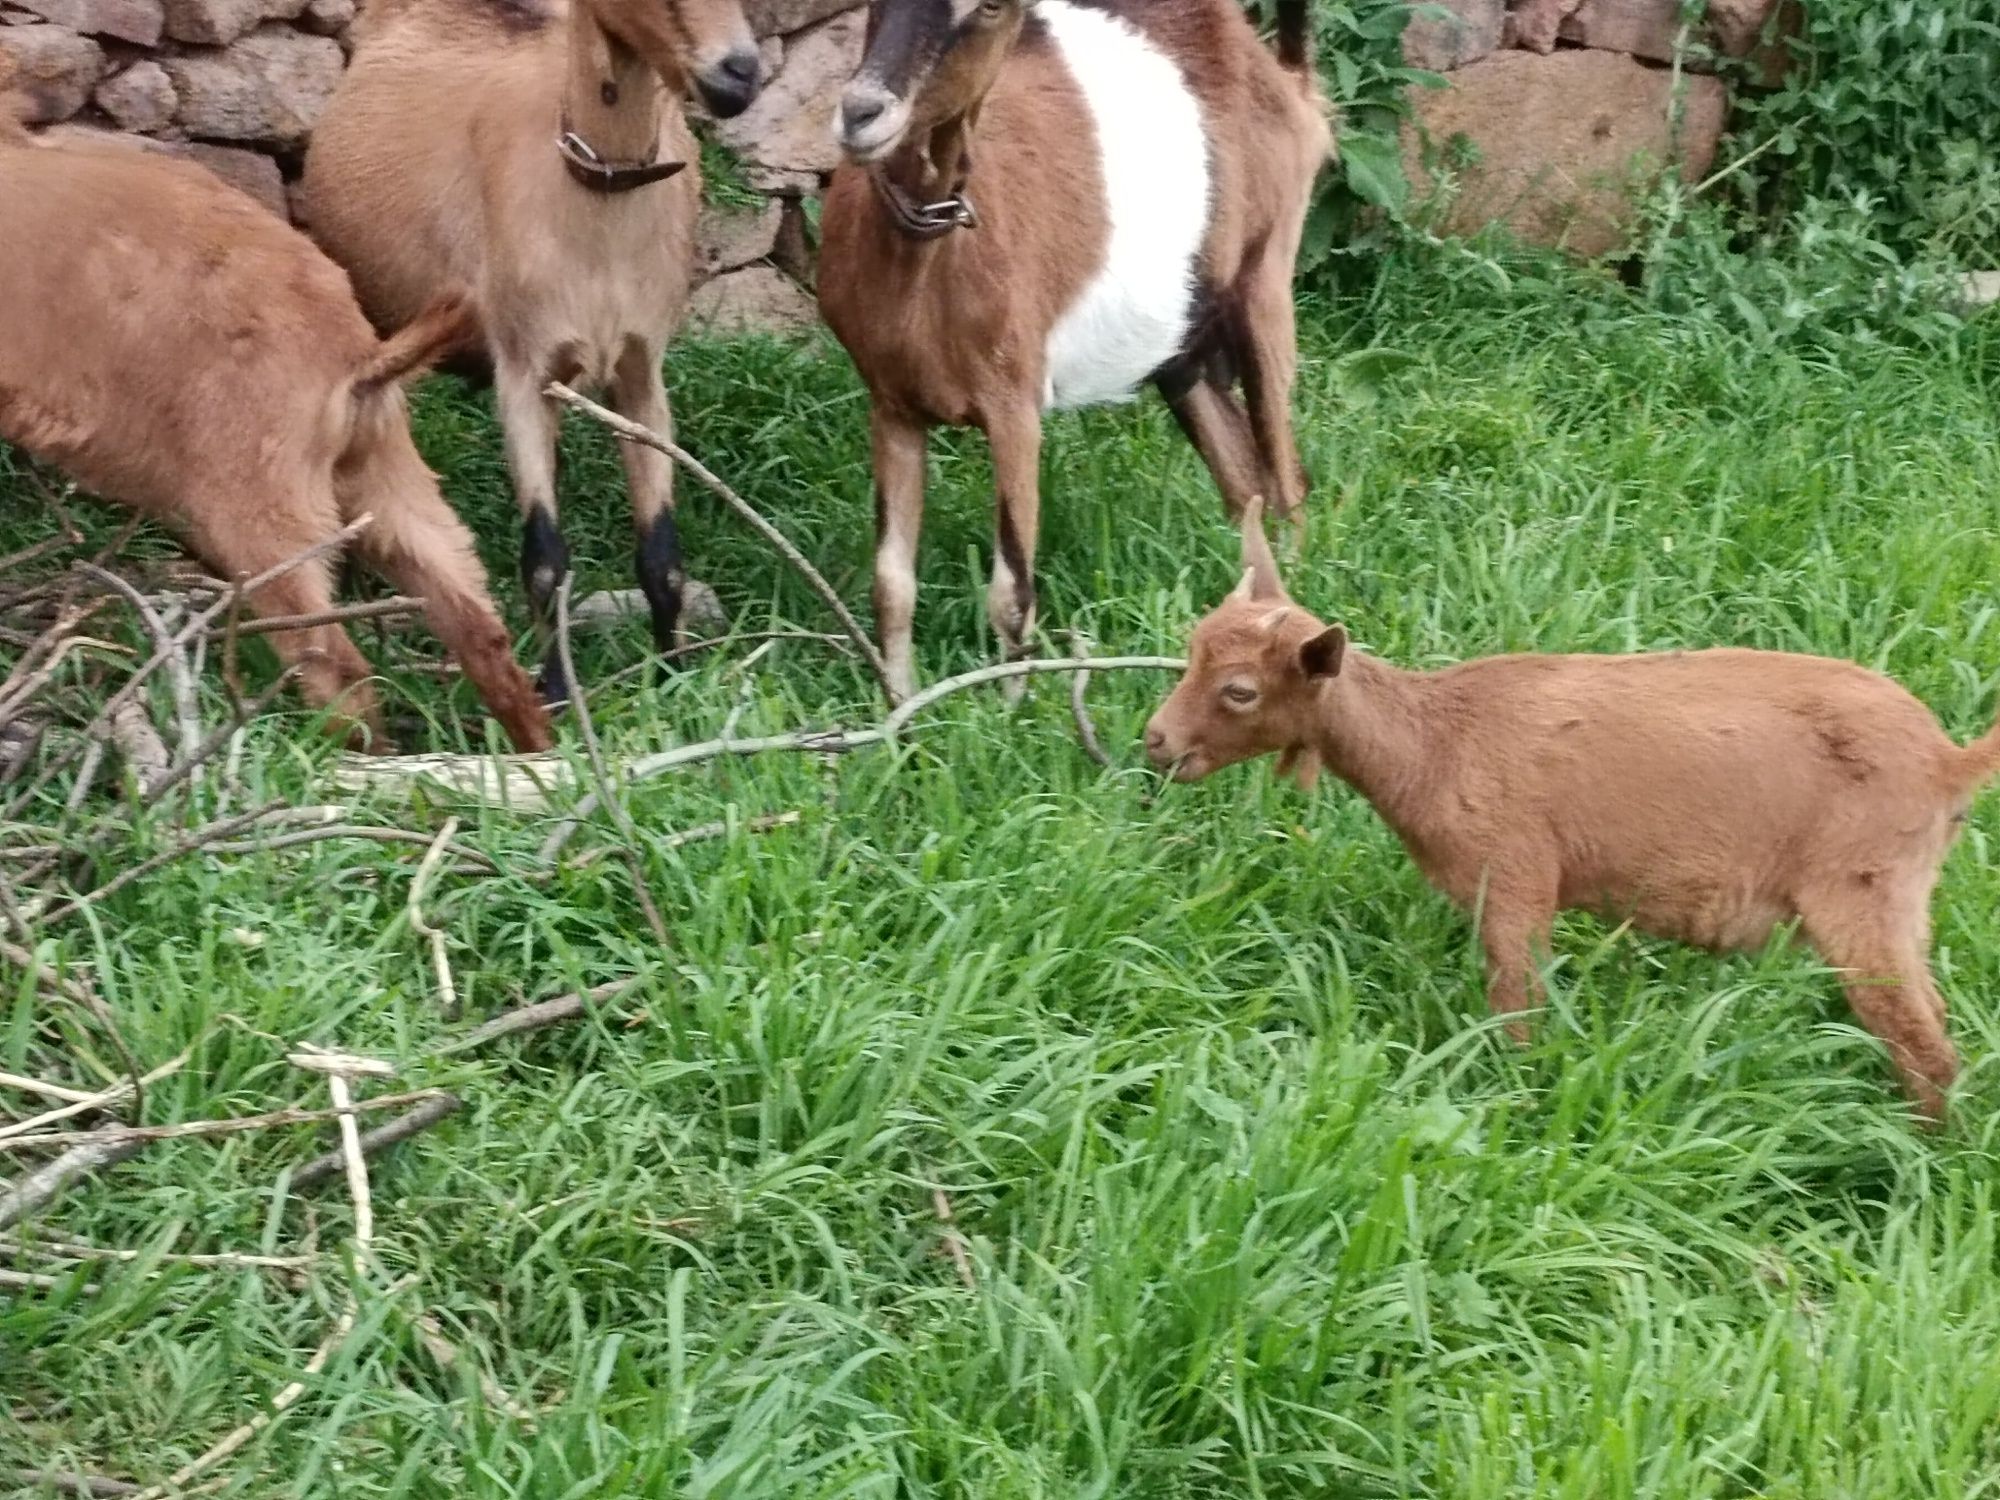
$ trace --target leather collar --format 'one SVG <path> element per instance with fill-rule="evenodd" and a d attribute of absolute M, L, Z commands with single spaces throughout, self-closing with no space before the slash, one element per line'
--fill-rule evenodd
<path fill-rule="evenodd" d="M 868 176 L 885 208 L 892 225 L 906 237 L 920 241 L 932 241 L 957 230 L 978 228 L 979 218 L 961 180 L 950 194 L 934 202 L 922 203 L 890 179 L 880 167 L 869 169 Z"/>
<path fill-rule="evenodd" d="M 668 179 L 682 171 L 687 163 L 680 161 L 660 161 L 650 154 L 646 161 L 623 163 L 606 159 L 565 123 L 555 145 L 572 179 L 590 191 L 605 194 L 623 193 Z"/>

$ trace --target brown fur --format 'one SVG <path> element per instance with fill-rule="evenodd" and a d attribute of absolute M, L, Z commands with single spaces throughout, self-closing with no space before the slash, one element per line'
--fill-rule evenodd
<path fill-rule="evenodd" d="M 933 424 L 979 427 L 993 451 L 997 496 L 996 554 L 988 612 L 1009 654 L 1019 654 L 1033 625 L 1044 360 L 1049 333 L 1101 262 L 1108 236 L 1103 183 L 1087 108 L 1058 54 L 1011 0 L 992 19 L 967 22 L 937 68 L 910 84 L 907 131 L 874 168 L 850 163 L 836 170 L 824 208 L 818 285 L 821 310 L 871 390 L 878 520 L 875 605 L 886 656 L 900 692 L 914 689 L 911 631 L 926 433 Z M 1292 511 L 1306 492 L 1288 410 L 1296 360 L 1290 280 L 1313 180 L 1331 145 L 1327 116 L 1298 40 L 1286 44 L 1301 66 L 1287 70 L 1259 40 L 1233 0 L 1107 0 L 1103 7 L 1150 37 L 1181 68 L 1208 121 L 1213 205 L 1199 270 L 1197 325 L 1183 359 L 1156 375 L 1234 512 L 1261 490 Z M 962 175 L 981 222 L 932 241 L 913 241 L 895 229 L 868 177 L 877 169 L 920 204 L 945 197 Z M 875 0 L 870 36 L 883 25 L 885 8 L 911 0 Z M 1240 372 L 1249 410 L 1230 389 Z"/>
<path fill-rule="evenodd" d="M 303 181 L 306 216 L 316 239 L 350 273 L 363 307 L 379 327 L 400 324 L 449 284 L 469 286 L 480 313 L 518 503 L 528 523 L 522 570 L 538 612 L 546 616 L 568 562 L 556 526 L 555 448 L 560 411 L 542 392 L 551 379 L 609 391 L 610 403 L 627 417 L 671 436 L 671 416 L 660 372 L 664 347 L 683 317 L 690 287 L 700 189 L 697 148 L 682 114 L 681 96 L 756 55 L 738 0 L 580 0 L 574 7 L 524 0 L 371 0 L 350 69 L 316 129 Z M 641 581 L 653 599 L 656 630 L 671 634 L 681 584 L 670 461 L 648 448 L 620 445 L 642 547 Z M 680 174 L 629 192 L 602 195 L 573 181 L 554 144 L 566 124 L 602 156 L 624 162 L 685 161 Z"/>
<path fill-rule="evenodd" d="M 463 301 L 442 300 L 386 345 L 377 341 L 340 271 L 289 226 L 200 167 L 109 146 L 46 143 L 0 135 L 0 328 L 0 436 L 65 469 L 91 490 L 179 527 L 196 553 L 224 578 L 253 574 L 291 558 L 365 512 L 375 517 L 354 548 L 404 590 L 424 597 L 430 622 L 522 750 L 551 744 L 547 718 L 493 608 L 473 545 L 413 447 L 397 378 L 418 369 L 467 327 Z M 277 632 L 271 642 L 286 662 L 303 662 L 302 691 L 314 706 L 335 705 L 345 727 L 365 727 L 371 748 L 385 747 L 369 666 L 340 627 Z M 332 607 L 331 561 L 297 568 L 248 599 L 257 615 L 310 614 Z"/>
<path fill-rule="evenodd" d="M 1408 672 L 1349 648 L 1341 626 L 1325 627 L 1285 597 L 1253 507 L 1244 520 L 1247 573 L 1240 589 L 1195 628 L 1188 670 L 1145 731 L 1150 757 L 1185 781 L 1273 751 L 1308 784 L 1320 764 L 1358 788 L 1395 832 L 1429 881 L 1478 918 L 1494 1011 L 1512 1015 L 1531 1004 L 1554 915 L 1585 908 L 1658 935 L 1716 949 L 1756 948 L 1791 921 L 1845 979 L 1854 1014 L 1886 1044 L 1909 1093 L 1925 1117 L 1939 1119 L 1958 1065 L 1928 961 L 1930 897 L 1940 866 L 1978 788 L 2000 768 L 2000 725 L 1961 749 L 1924 706 L 1896 683 L 1850 662 L 1777 652 L 1729 649 L 1635 655 L 1512 655 L 1476 660 L 1437 672 Z"/>

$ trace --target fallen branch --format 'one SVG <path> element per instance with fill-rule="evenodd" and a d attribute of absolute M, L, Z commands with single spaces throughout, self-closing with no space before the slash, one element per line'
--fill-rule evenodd
<path fill-rule="evenodd" d="M 1042 673 L 1136 669 L 1182 671 L 1186 665 L 1184 659 L 1148 656 L 1016 661 L 991 665 L 938 682 L 899 705 L 876 727 L 857 730 L 822 729 L 740 740 L 724 738 L 684 745 L 637 760 L 624 772 L 626 786 L 690 764 L 728 756 L 744 756 L 772 751 L 843 753 L 892 742 L 917 714 L 948 695 L 990 682 Z M 595 812 L 600 802 L 595 792 L 584 795 L 555 827 L 538 852 L 538 862 L 551 865 L 580 825 Z"/>
<path fill-rule="evenodd" d="M 152 601 L 123 577 L 91 562 L 81 562 L 75 565 L 77 571 L 107 586 L 130 603 L 154 642 L 156 651 L 164 660 L 173 699 L 179 732 L 179 753 L 183 758 L 191 757 L 201 738 L 197 694 L 186 651 L 186 642 L 170 633 L 167 624 Z"/>
<path fill-rule="evenodd" d="M 89 1103 L 97 1097 L 93 1092 L 73 1089 L 30 1077 L 0 1072 L 0 1086 L 9 1087 L 70 1103 L 84 1102 Z"/>
<path fill-rule="evenodd" d="M 14 1136 L 0 1142 L 0 1152 L 71 1142 L 94 1145 L 117 1145 L 175 1139 L 216 1137 L 290 1125 L 323 1123 L 358 1113 L 401 1109 L 439 1097 L 444 1090 L 425 1089 L 359 1101 L 350 1106 L 328 1109 L 288 1108 L 251 1116 L 181 1122 L 169 1125 L 112 1127 L 86 1132 L 48 1132 Z M 6 1226 L 5 1218 L 0 1218 L 0 1229 Z"/>
<path fill-rule="evenodd" d="M 460 824 L 459 816 L 453 815 L 448 819 L 424 855 L 412 879 L 406 902 L 406 912 L 411 931 L 429 943 L 439 989 L 442 1011 L 448 1017 L 455 1016 L 458 1008 L 456 988 L 449 961 L 444 930 L 429 923 L 424 917 L 421 905 L 424 889 Z"/>
<path fill-rule="evenodd" d="M 0 1267 L 0 1286 L 10 1286 L 28 1289 L 51 1290 L 66 1288 L 71 1284 L 71 1276 L 18 1271 Z M 82 1283 L 81 1290 L 86 1294 L 94 1295 L 102 1289 L 97 1283 Z"/>
<path fill-rule="evenodd" d="M 1087 709 L 1086 696 L 1090 673 L 1086 670 L 1080 670 L 1072 677 L 1070 695 L 1071 712 L 1082 747 L 1089 758 L 1101 767 L 1111 768 L 1112 761 L 1101 745 L 1093 722 Z M 1077 656 L 1088 656 L 1089 641 L 1078 633 L 1072 631 L 1070 638 L 1072 650 Z"/>
<path fill-rule="evenodd" d="M 112 710 L 106 726 L 109 739 L 124 759 L 142 796 L 147 795 L 167 773 L 171 764 L 171 756 L 144 706 L 136 701 L 128 701 Z"/>
<path fill-rule="evenodd" d="M 492 1018 L 459 1037 L 443 1040 L 432 1049 L 436 1054 L 450 1054 L 477 1048 L 504 1037 L 539 1029 L 578 1018 L 597 1006 L 616 997 L 639 982 L 640 975 L 601 984 L 589 990 L 515 1008 Z"/>
<path fill-rule="evenodd" d="M 446 1335 L 438 1319 L 431 1313 L 423 1312 L 413 1319 L 420 1340 L 431 1357 L 441 1370 L 448 1372 L 455 1368 L 461 1353 Z M 476 1366 L 477 1381 L 487 1404 L 526 1426 L 533 1427 L 536 1419 L 535 1412 L 512 1396 L 481 1366 Z"/>
<path fill-rule="evenodd" d="M 43 915 L 42 922 L 47 925 L 56 924 L 102 901 L 169 864 L 206 849 L 213 843 L 243 831 L 277 811 L 283 804 L 275 804 L 204 825 L 168 849 L 122 872 L 100 887 L 57 906 Z"/>
<path fill-rule="evenodd" d="M 433 837 L 413 830 L 373 825 L 333 824 L 264 837 L 209 843 L 207 853 L 237 855 L 268 852 L 315 843 L 338 840 L 356 840 L 430 848 L 437 842 Z M 475 871 L 489 875 L 500 875 L 500 869 L 486 854 L 461 843 L 447 843 L 444 849 L 456 859 L 468 862 Z"/>
<path fill-rule="evenodd" d="M 271 1397 L 268 1410 L 260 1411 L 162 1482 L 142 1492 L 142 1500 L 156 1500 L 183 1488 L 248 1443 L 305 1394 L 308 1380 L 317 1375 L 351 1336 L 358 1322 L 359 1296 L 351 1283 L 345 1305 L 325 1339 L 307 1362 L 300 1378 L 292 1381 Z M 353 1276 L 358 1279 L 369 1274 L 373 1266 L 373 1209 L 365 1162 L 361 1155 L 354 1117 L 357 1111 L 383 1102 L 353 1100 L 345 1073 L 335 1072 L 327 1074 L 329 1091 L 340 1126 L 355 1217 Z"/>
<path fill-rule="evenodd" d="M 141 1151 L 146 1143 L 141 1140 L 93 1141 L 75 1147 L 18 1181 L 0 1199 L 0 1229 L 10 1228 L 57 1198 L 73 1183 L 99 1170 L 127 1159 Z"/>
<path fill-rule="evenodd" d="M 143 1089 L 178 1071 L 192 1056 L 192 1047 L 140 1077 L 121 1080 L 110 1088 L 77 1099 L 64 1106 L 27 1119 L 0 1126 L 0 1142 L 15 1136 L 39 1130 L 46 1126 L 77 1115 L 107 1108 L 128 1098 L 143 1100 Z"/>
<path fill-rule="evenodd" d="M 430 1128 L 463 1109 L 463 1101 L 452 1093 L 442 1093 L 389 1122 L 361 1134 L 360 1148 L 364 1157 L 372 1157 Z M 307 1191 L 341 1173 L 344 1166 L 344 1152 L 336 1150 L 316 1158 L 292 1172 L 289 1182 L 292 1191 Z"/>
<path fill-rule="evenodd" d="M 13 1255 L 38 1255 L 48 1259 L 85 1261 L 96 1260 L 126 1263 L 148 1260 L 212 1269 L 250 1269 L 305 1270 L 316 1264 L 318 1257 L 311 1255 L 275 1256 L 229 1252 L 195 1253 L 152 1252 L 96 1246 L 64 1238 L 41 1236 L 34 1243 L 0 1237 L 0 1250 Z"/>
<path fill-rule="evenodd" d="M 9 1467 L 0 1469 L 0 1477 L 27 1490 L 47 1488 L 92 1500 L 118 1500 L 122 1497 L 136 1496 L 141 1493 L 140 1486 L 124 1481 L 86 1474 L 79 1471 Z"/>
<path fill-rule="evenodd" d="M 713 492 L 796 569 L 831 610 L 892 702 L 898 698 L 881 653 L 832 587 L 806 557 L 781 532 L 703 464 L 677 444 L 583 396 L 558 381 L 545 387 L 545 394 L 593 418 L 624 439 L 652 447 L 684 467 Z"/>
<path fill-rule="evenodd" d="M 324 627 L 377 619 L 420 615 L 426 605 L 424 599 L 407 596 L 395 596 L 387 599 L 352 604 L 310 614 L 259 617 L 240 622 L 233 627 L 233 635 L 237 639 L 283 631 Z M 226 626 L 220 629 L 210 627 L 205 638 L 212 641 L 227 640 L 232 630 Z"/>
<path fill-rule="evenodd" d="M 571 648 L 568 614 L 568 603 L 574 574 L 565 573 L 556 598 L 556 644 L 559 666 L 565 682 L 569 684 L 574 708 L 601 804 L 609 807 L 622 838 L 620 850 L 630 876 L 635 895 L 656 941 L 664 948 L 672 942 L 637 857 L 638 834 L 622 802 L 612 790 L 590 714 L 586 694 L 578 689 Z"/>

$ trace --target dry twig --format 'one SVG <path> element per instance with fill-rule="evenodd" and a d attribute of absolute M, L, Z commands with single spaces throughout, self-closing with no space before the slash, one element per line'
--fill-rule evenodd
<path fill-rule="evenodd" d="M 371 1157 L 424 1131 L 457 1113 L 463 1108 L 463 1101 L 452 1093 L 442 1093 L 385 1124 L 360 1135 L 360 1148 L 364 1157 Z M 289 1182 L 292 1192 L 307 1191 L 343 1171 L 344 1159 L 342 1151 L 334 1151 L 313 1159 L 291 1173 Z"/>
<path fill-rule="evenodd" d="M 0 1477 L 27 1490 L 47 1488 L 91 1500 L 115 1500 L 140 1494 L 140 1486 L 124 1481 L 87 1474 L 74 1470 L 36 1469 L 20 1467 L 0 1468 Z"/>
<path fill-rule="evenodd" d="M 146 1145 L 143 1140 L 102 1141 L 92 1140 L 74 1147 L 17 1182 L 0 1199 L 0 1229 L 10 1228 L 52 1201 L 77 1180 L 136 1155 Z"/>
<path fill-rule="evenodd" d="M 951 1200 L 941 1187 L 933 1187 L 932 1194 L 933 1210 L 940 1225 L 943 1247 L 951 1259 L 962 1283 L 969 1290 L 977 1290 L 977 1285 L 963 1236 L 956 1230 Z"/>
<path fill-rule="evenodd" d="M 501 1013 L 459 1037 L 443 1040 L 432 1049 L 436 1053 L 449 1054 L 478 1048 L 503 1037 L 539 1029 L 578 1018 L 597 1006 L 612 999 L 638 983 L 640 976 L 632 976 L 599 985 L 589 990 L 523 1006 Z"/>
<path fill-rule="evenodd" d="M 38 1255 L 47 1259 L 84 1261 L 97 1260 L 126 1263 L 147 1260 L 211 1269 L 248 1269 L 303 1270 L 315 1265 L 318 1257 L 310 1255 L 274 1256 L 225 1252 L 205 1253 L 151 1252 L 96 1246 L 64 1238 L 43 1235 L 32 1243 L 0 1237 L 0 1252 L 16 1255 Z"/>
<path fill-rule="evenodd" d="M 407 918 L 413 932 L 428 942 L 439 988 L 441 1007 L 447 1017 L 456 1016 L 458 1008 L 457 992 L 449 961 L 444 930 L 429 923 L 424 917 L 421 904 L 425 888 L 460 824 L 459 816 L 454 815 L 449 818 L 424 855 L 411 882 L 406 903 Z"/>
<path fill-rule="evenodd" d="M 558 591 L 556 603 L 556 642 L 559 664 L 565 682 L 570 684 L 573 703 L 601 804 L 609 807 L 622 838 L 621 853 L 643 913 L 657 942 L 663 947 L 670 945 L 670 938 L 637 856 L 638 833 L 621 801 L 613 792 L 589 711 L 587 695 L 578 689 L 571 647 L 568 614 L 568 603 L 574 574 L 565 574 Z"/>
<path fill-rule="evenodd" d="M 434 1088 L 357 1101 L 351 1107 L 327 1109 L 288 1108 L 251 1116 L 189 1121 L 169 1125 L 112 1127 L 86 1132 L 48 1132 L 13 1136 L 0 1142 L 0 1152 L 72 1142 L 87 1144 L 115 1145 L 197 1137 L 207 1138 L 291 1125 L 322 1123 L 352 1114 L 405 1108 L 440 1096 L 444 1091 Z"/>
<path fill-rule="evenodd" d="M 635 761 L 623 774 L 626 786 L 687 765 L 727 756 L 743 756 L 773 751 L 842 753 L 892 742 L 917 714 L 948 695 L 986 683 L 1036 674 L 1085 670 L 1093 672 L 1128 669 L 1180 671 L 1187 665 L 1182 658 L 1145 657 L 1027 660 L 995 664 L 940 681 L 897 706 L 878 726 L 859 730 L 821 729 L 739 740 L 719 739 L 679 746 Z M 601 805 L 597 792 L 584 795 L 555 827 L 538 852 L 539 863 L 552 864 L 577 829 Z"/>
<path fill-rule="evenodd" d="M 1088 670 L 1078 670 L 1071 679 L 1070 706 L 1081 744 L 1086 754 L 1100 767 L 1111 768 L 1112 761 L 1102 747 L 1086 704 L 1086 695 L 1090 674 Z M 1078 632 L 1071 632 L 1069 638 L 1073 654 L 1079 657 L 1088 657 L 1090 642 Z"/>
<path fill-rule="evenodd" d="M 898 698 L 883 658 L 873 642 L 825 578 L 787 538 L 726 483 L 676 443 L 584 397 L 561 382 L 551 382 L 545 393 L 610 428 L 619 437 L 654 448 L 680 464 L 712 491 L 796 569 L 831 610 L 892 702 Z"/>

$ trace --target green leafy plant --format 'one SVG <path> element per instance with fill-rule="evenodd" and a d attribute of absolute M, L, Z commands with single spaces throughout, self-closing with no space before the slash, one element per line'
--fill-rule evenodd
<path fill-rule="evenodd" d="M 2000 5 L 1992 0 L 1813 0 L 1800 8 L 1797 34 L 1788 40 L 1792 64 L 1776 90 L 1741 89 L 1738 96 L 1738 150 L 1756 154 L 1744 172 L 1745 184 L 1769 227 L 1791 221 L 1816 197 L 1866 207 L 1872 233 L 1900 253 L 1988 264 L 2000 257 Z"/>

